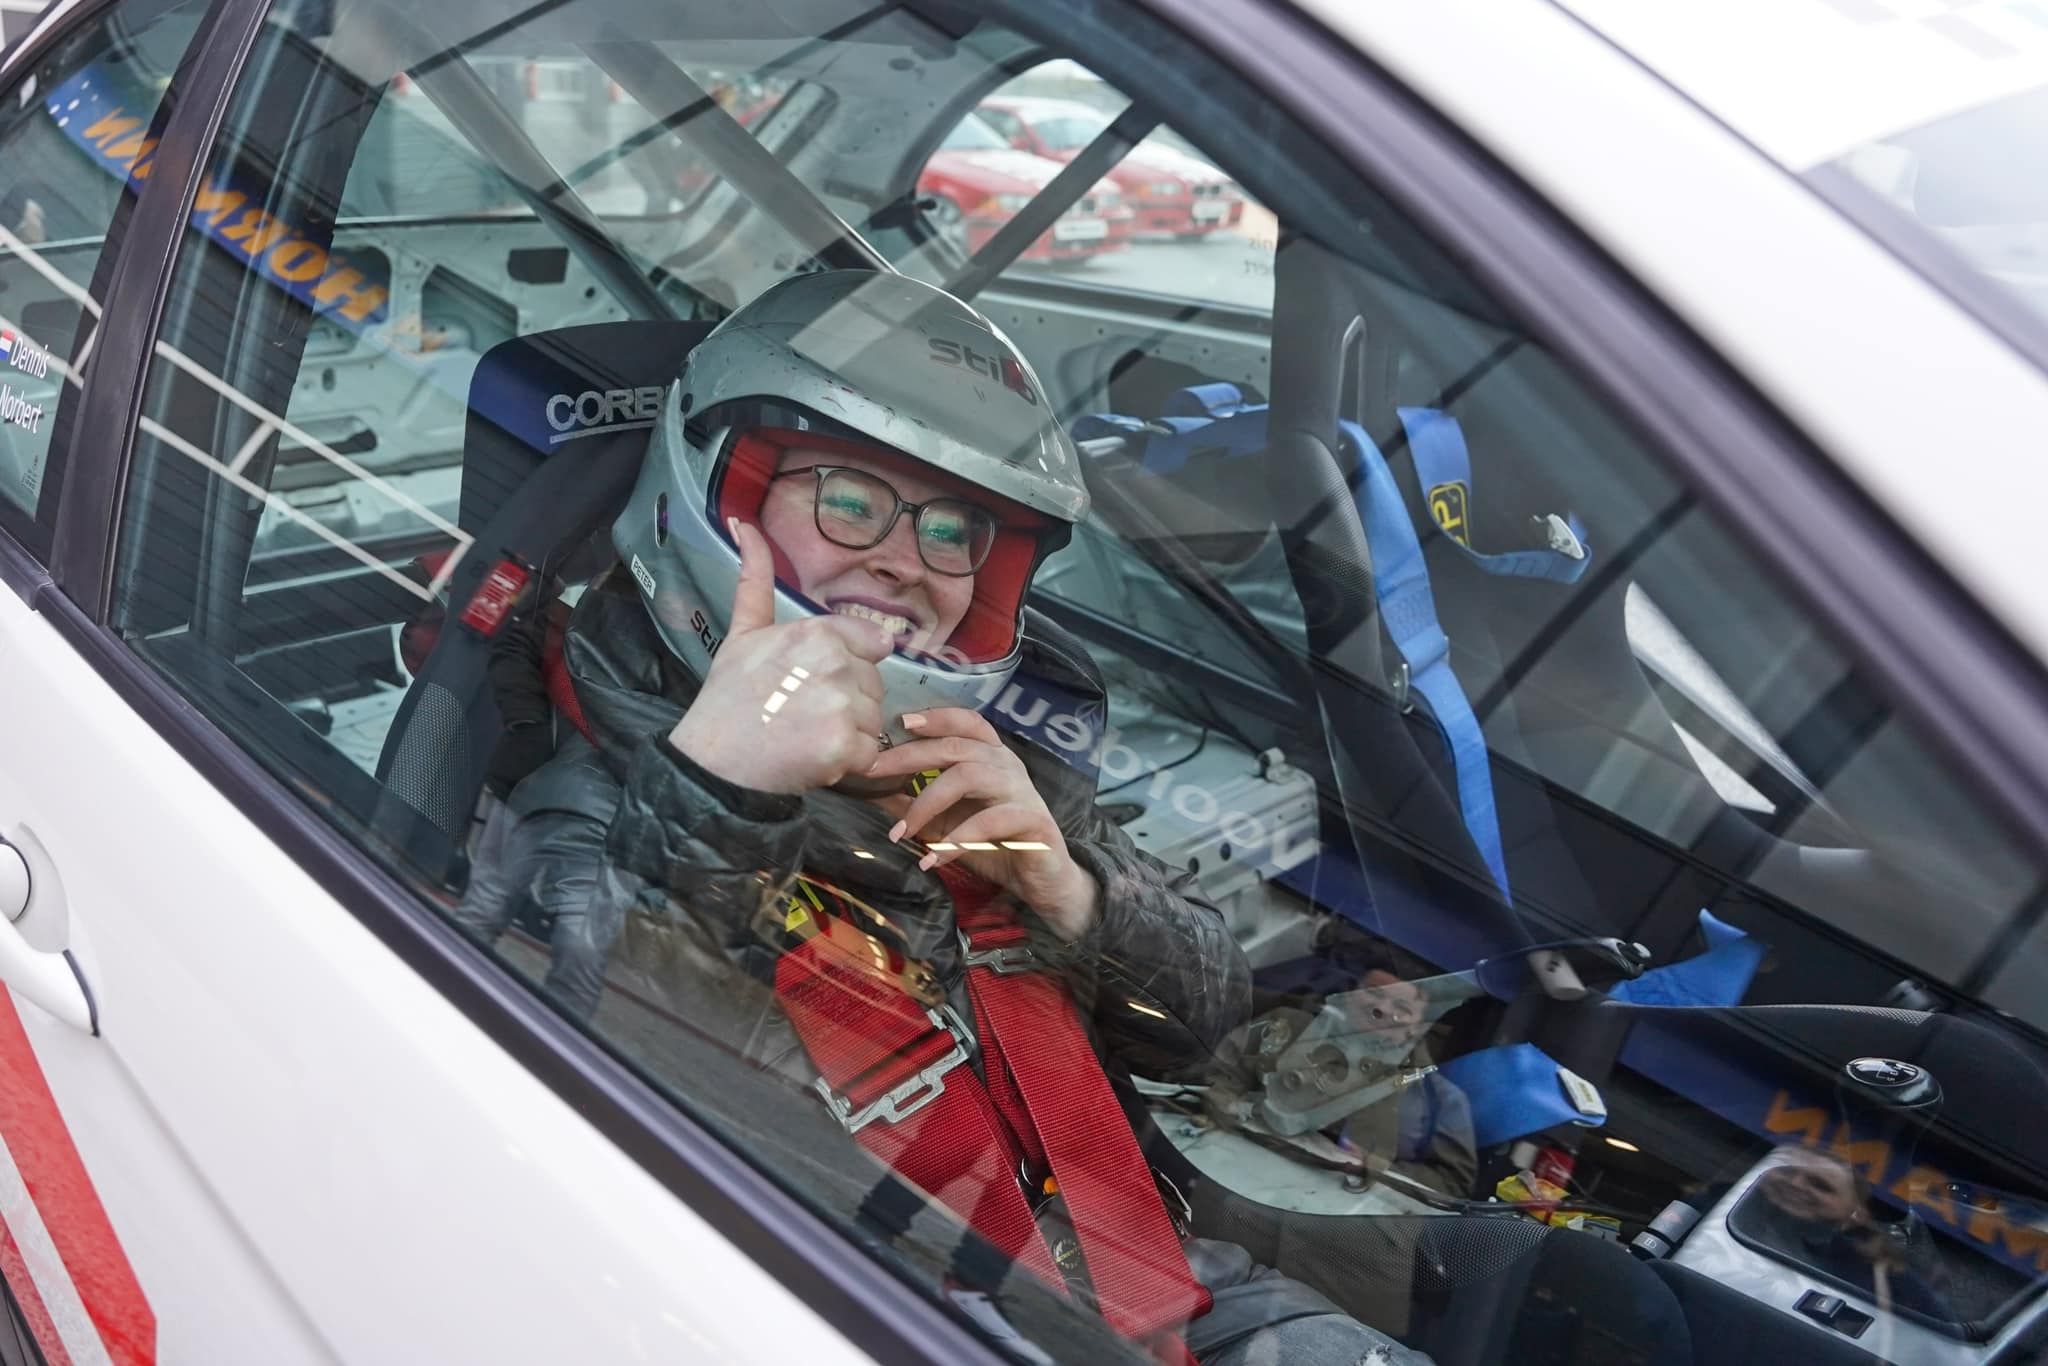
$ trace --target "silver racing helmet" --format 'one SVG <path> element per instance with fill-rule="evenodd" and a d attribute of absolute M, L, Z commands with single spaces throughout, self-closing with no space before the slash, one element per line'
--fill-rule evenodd
<path fill-rule="evenodd" d="M 993 517 L 993 530 L 974 580 L 971 606 L 947 639 L 916 651 L 905 645 L 880 663 L 886 744 L 904 741 L 902 713 L 940 706 L 985 707 L 999 695 L 1020 660 L 1024 597 L 1040 562 L 1065 543 L 1089 504 L 1076 449 L 1027 361 L 984 315 L 936 287 L 892 273 L 847 270 L 802 275 L 782 281 L 736 312 L 696 347 L 666 399 L 631 499 L 614 526 L 614 542 L 667 646 L 700 679 L 724 636 L 741 567 L 726 519 L 757 524 L 773 477 L 790 449 L 858 452 L 872 462 L 938 472 Z M 828 609 L 805 597 L 791 564 L 777 549 L 776 620 L 803 620 Z"/>

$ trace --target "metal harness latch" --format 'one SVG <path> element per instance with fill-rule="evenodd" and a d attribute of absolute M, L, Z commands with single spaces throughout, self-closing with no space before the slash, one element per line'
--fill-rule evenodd
<path fill-rule="evenodd" d="M 848 1099 L 832 1089 L 822 1076 L 813 1082 L 813 1086 L 824 1099 L 829 1109 L 849 1133 L 855 1133 L 876 1120 L 898 1123 L 925 1107 L 945 1091 L 944 1076 L 970 1060 L 972 1041 L 960 1019 L 949 1004 L 925 1010 L 934 1027 L 949 1036 L 953 1042 L 947 1053 L 857 1111 Z"/>
<path fill-rule="evenodd" d="M 1533 522 L 1544 536 L 1548 549 L 1575 561 L 1584 559 L 1586 555 L 1584 544 L 1563 516 L 1553 513 L 1531 517 Z"/>
<path fill-rule="evenodd" d="M 972 949 L 963 933 L 962 937 L 963 961 L 968 968 L 983 967 L 1002 975 L 1012 975 L 1036 970 L 1039 964 L 1035 951 L 1028 945 L 1014 945 L 982 950 Z"/>

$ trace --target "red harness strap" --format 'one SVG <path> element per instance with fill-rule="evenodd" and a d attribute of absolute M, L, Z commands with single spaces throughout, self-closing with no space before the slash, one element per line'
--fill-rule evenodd
<path fill-rule="evenodd" d="M 778 959 L 776 987 L 780 1002 L 821 1075 L 821 1089 L 838 1117 L 863 1145 L 900 1174 L 962 1215 L 979 1234 L 1052 1286 L 1064 1288 L 1019 1182 L 1019 1159 L 968 1059 L 969 1041 L 948 1017 L 922 1007 L 896 984 L 826 952 L 819 937 L 799 945 Z"/>
<path fill-rule="evenodd" d="M 989 884 L 961 869 L 942 869 L 967 946 L 968 982 L 988 1082 L 975 1075 L 945 1017 L 922 1007 L 887 979 L 823 957 L 810 941 L 785 954 L 778 964 L 777 994 L 822 1078 L 834 1110 L 870 1151 L 965 1217 L 978 1232 L 1054 1286 L 1062 1287 L 1019 1181 L 1020 1161 L 1051 1174 L 1073 1224 L 1101 1312 L 1119 1334 L 1148 1343 L 1163 1362 L 1192 1362 L 1172 1328 L 1209 1310 L 1211 1297 L 1194 1277 L 1159 1190 L 1104 1074 L 1064 982 L 1037 966 L 1014 910 Z"/>

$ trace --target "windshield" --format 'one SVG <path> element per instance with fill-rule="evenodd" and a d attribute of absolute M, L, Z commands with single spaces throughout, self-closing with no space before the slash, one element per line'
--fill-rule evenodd
<path fill-rule="evenodd" d="M 1843 173 L 1890 202 L 1997 286 L 2036 311 L 2048 308 L 2048 191 L 2030 169 L 2048 152 L 2048 28 L 2027 6 L 1994 4 L 1908 4 L 1862 0 L 1690 0 L 1651 6 L 1624 0 L 1558 0 L 1564 7 L 1825 195 L 1830 179 Z M 1885 236 L 1885 223 L 1866 224 Z"/>
<path fill-rule="evenodd" d="M 971 114 L 961 120 L 947 136 L 941 145 L 944 150 L 999 150 L 1008 148 L 1008 143 L 984 120 L 976 115 Z"/>
<path fill-rule="evenodd" d="M 2048 189 L 2037 176 L 2018 172 L 2048 158 L 2048 85 L 1861 144 L 1825 165 L 1839 168 L 1910 214 L 1919 224 L 1957 250 L 1970 265 L 2034 311 L 2048 315 Z"/>

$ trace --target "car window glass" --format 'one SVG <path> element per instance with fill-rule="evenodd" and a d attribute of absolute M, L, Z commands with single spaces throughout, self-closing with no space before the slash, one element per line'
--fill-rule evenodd
<path fill-rule="evenodd" d="M 1357 1359 L 1458 1358 L 1460 1331 L 1484 1327 L 1521 1359 L 1653 1359 L 1708 1280 L 1746 1327 L 1804 1323 L 1903 1362 L 2020 1330 L 2039 1306 L 2048 1158 L 2040 1008 L 2010 965 L 2038 955 L 2040 868 L 1838 640 L 1526 321 L 1279 110 L 1134 7 L 1078 5 L 1046 34 L 909 7 L 791 15 L 581 0 L 538 13 L 479 3 L 425 38 L 376 4 L 286 3 L 270 14 L 181 242 L 124 507 L 114 620 L 124 639 L 234 742 L 508 971 L 892 1270 L 995 1340 L 1078 1362 L 1181 1344 L 1209 1361 L 1236 1339 L 1294 1361 L 1308 1322 Z M 1049 284 L 1022 256 L 957 304 L 929 292 L 965 264 L 921 202 L 939 156 L 1023 157 L 975 109 L 1075 103 L 1113 120 L 1134 97 L 1173 109 L 1159 164 L 1209 159 L 1229 212 L 1201 242 L 1140 241 Z M 905 274 L 825 271 L 728 163 L 763 147 Z M 739 605 L 736 534 L 786 596 Z M 625 162 L 655 149 L 674 172 L 652 190 Z M 1264 251 L 1259 301 L 1234 292 L 1248 250 Z"/>
<path fill-rule="evenodd" d="M 70 420 L 94 334 L 103 282 L 96 278 L 114 225 L 148 173 L 167 108 L 162 97 L 204 7 L 197 4 L 147 0 L 106 11 L 60 38 L 0 96 L 0 164 L 7 168 L 0 186 L 0 505 L 33 519 L 51 482 L 53 456 L 62 452 L 59 433 Z"/>
<path fill-rule="evenodd" d="M 1064 288 L 1106 293 L 1143 293 L 1182 298 L 1206 306 L 1270 312 L 1274 240 L 1271 215 L 1167 120 L 1109 169 L 1105 177 L 1008 265 L 993 290 L 1030 289 L 1030 280 L 1056 275 Z M 917 178 L 924 227 L 936 230 L 937 242 L 920 232 L 877 234 L 877 244 L 902 268 L 937 282 L 947 279 L 961 256 L 977 251 L 1029 201 L 1034 190 L 1102 133 L 1129 104 L 1128 96 L 1078 62 L 1056 58 L 1000 83 L 941 142 Z"/>
<path fill-rule="evenodd" d="M 1020 138 L 1025 135 L 1025 130 L 1020 120 L 1003 110 L 990 107 L 983 107 L 977 110 L 981 120 L 993 127 L 1006 141 Z"/>
<path fill-rule="evenodd" d="M 1059 151 L 1073 151 L 1084 147 L 1108 126 L 1108 119 L 1056 115 L 1036 121 L 1034 128 L 1039 138 L 1048 149 Z"/>
<path fill-rule="evenodd" d="M 998 150 L 1008 147 L 1009 143 L 998 133 L 991 120 L 983 116 L 971 115 L 959 121 L 940 144 L 941 150 L 956 151 L 981 151 Z"/>

